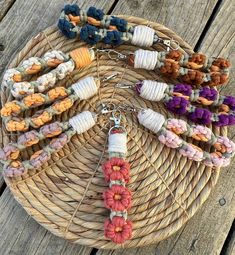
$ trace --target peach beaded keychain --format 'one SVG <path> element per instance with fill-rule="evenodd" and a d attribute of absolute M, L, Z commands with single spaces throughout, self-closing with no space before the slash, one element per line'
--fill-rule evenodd
<path fill-rule="evenodd" d="M 39 93 L 32 94 L 25 97 L 20 101 L 15 100 L 11 102 L 6 103 L 4 107 L 1 110 L 1 115 L 5 123 L 7 131 L 24 131 L 28 130 L 30 126 L 34 128 L 37 128 L 52 120 L 53 115 L 58 115 L 72 107 L 75 101 L 80 100 L 85 100 L 90 98 L 96 94 L 98 90 L 100 84 L 99 80 L 92 77 L 87 77 L 83 79 L 72 85 L 68 88 L 58 87 L 49 91 L 45 94 Z M 36 112 L 32 117 L 20 118 L 22 117 L 15 117 L 23 111 L 27 109 L 32 108 L 46 104 L 53 103 L 52 105 L 46 108 L 41 111 Z"/>
<path fill-rule="evenodd" d="M 84 67 L 90 64 L 93 60 L 95 56 L 95 51 L 91 48 L 82 47 L 74 50 L 67 54 L 60 51 L 53 50 L 46 53 L 40 58 L 36 57 L 32 57 L 22 62 L 18 67 L 9 69 L 6 71 L 3 77 L 3 86 L 9 88 L 12 95 L 16 98 L 21 98 L 28 95 L 38 92 L 43 92 L 50 88 L 54 86 L 58 80 L 62 80 L 76 68 Z M 24 80 L 30 75 L 40 73 L 47 68 L 55 68 L 50 71 L 40 76 L 36 80 L 28 82 Z"/>
<path fill-rule="evenodd" d="M 114 110 L 111 118 L 114 122 L 114 126 L 111 127 L 109 131 L 108 144 L 108 149 L 109 159 L 103 163 L 102 167 L 105 178 L 105 181 L 109 184 L 109 188 L 104 191 L 103 195 L 105 207 L 111 211 L 109 219 L 106 220 L 104 224 L 104 229 L 105 237 L 109 239 L 115 243 L 121 244 L 132 237 L 132 222 L 127 219 L 127 211 L 131 206 L 131 200 L 132 194 L 126 186 L 129 181 L 130 169 L 130 165 L 125 159 L 127 152 L 127 135 L 126 131 L 124 127 L 120 125 L 122 116 L 119 111 Z"/>

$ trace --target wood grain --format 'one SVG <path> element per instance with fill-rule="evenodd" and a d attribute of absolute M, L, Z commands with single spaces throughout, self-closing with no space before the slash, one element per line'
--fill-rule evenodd
<path fill-rule="evenodd" d="M 235 232 L 233 227 L 233 233 L 230 239 L 230 241 L 227 247 L 226 248 L 225 255 L 234 255 L 235 253 Z"/>
<path fill-rule="evenodd" d="M 11 7 L 14 3 L 16 1 L 14 0 L 0 0 L 0 22 L 4 16 L 5 16 L 7 12 Z"/>
<path fill-rule="evenodd" d="M 4 192 L 1 197 L 0 204 L 0 212 L 1 210 L 0 223 L 1 228 L 0 235 L 0 240 L 1 254 L 22 254 L 26 255 L 61 254 L 67 255 L 82 254 L 90 254 L 91 248 L 83 247 L 75 244 L 71 244 L 64 240 L 49 233 L 46 229 L 42 227 L 28 215 L 20 205 L 16 203 L 8 188 Z"/>

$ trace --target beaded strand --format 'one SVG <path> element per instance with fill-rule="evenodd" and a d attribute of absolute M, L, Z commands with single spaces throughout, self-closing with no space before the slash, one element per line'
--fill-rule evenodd
<path fill-rule="evenodd" d="M 195 125 L 189 126 L 185 121 L 176 119 L 168 119 L 166 120 L 164 116 L 150 109 L 143 109 L 138 114 L 138 119 L 140 124 L 154 132 L 158 137 L 159 141 L 168 147 L 173 148 L 178 150 L 180 154 L 192 160 L 196 161 L 201 162 L 206 165 L 212 167 L 223 167 L 227 166 L 230 162 L 231 157 L 234 155 L 235 149 L 235 144 L 226 137 L 219 136 L 215 136 L 209 128 L 199 125 Z M 204 151 L 196 145 L 189 143 L 180 138 L 179 135 L 185 135 L 193 138 L 199 141 L 203 141 L 213 145 L 215 151 L 211 153 Z"/>
<path fill-rule="evenodd" d="M 99 85 L 99 80 L 96 80 L 92 77 L 87 77 L 74 84 L 70 87 L 73 89 L 62 90 L 64 92 L 72 92 L 67 94 L 69 95 L 61 100 L 56 101 L 50 106 L 42 110 L 37 112 L 31 117 L 22 118 L 18 117 L 12 117 L 12 112 L 16 115 L 20 113 L 20 111 L 24 109 L 25 103 L 26 102 L 32 103 L 31 99 L 27 101 L 17 102 L 13 101 L 6 105 L 1 111 L 2 118 L 3 118 L 5 123 L 7 131 L 24 131 L 28 130 L 30 126 L 34 128 L 38 128 L 48 122 L 51 121 L 54 115 L 58 115 L 64 112 L 72 107 L 75 101 L 80 100 L 84 100 L 89 98 L 93 96 L 97 93 Z M 55 95 L 55 99 L 61 96 L 61 94 L 54 94 L 58 92 L 55 88 L 53 91 L 49 91 L 47 95 L 37 94 L 36 93 L 36 97 L 43 99 L 44 98 L 48 98 L 50 94 L 52 97 Z M 51 97 L 49 101 L 54 101 Z M 35 94 L 31 95 L 34 99 Z M 62 95 L 66 96 L 66 93 Z M 26 108 L 27 110 L 28 104 Z"/>
<path fill-rule="evenodd" d="M 49 144 L 42 149 L 36 152 L 31 156 L 29 160 L 22 161 L 18 160 L 10 161 L 8 160 L 8 156 L 5 158 L 2 157 L 2 163 L 4 163 L 4 174 L 8 177 L 14 177 L 21 176 L 26 173 L 30 170 L 39 168 L 40 167 L 47 162 L 48 162 L 52 154 L 62 149 L 70 140 L 73 135 L 77 134 L 81 134 L 93 127 L 95 124 L 97 119 L 97 115 L 93 113 L 88 111 L 84 111 L 70 119 L 69 122 L 70 127 L 67 129 L 68 125 L 66 122 L 65 124 L 61 123 L 61 124 L 65 129 L 65 131 L 60 133 L 58 137 L 51 140 Z M 17 159 L 16 155 L 13 157 Z M 24 140 L 25 137 L 21 139 Z M 29 140 L 26 138 L 27 142 Z M 22 145 L 25 146 L 27 145 Z"/>
<path fill-rule="evenodd" d="M 165 104 L 168 110 L 176 114 L 182 115 L 186 115 L 187 118 L 194 122 L 199 124 L 208 125 L 213 123 L 218 126 L 222 126 L 235 125 L 235 116 L 234 112 L 235 108 L 235 98 L 231 96 L 223 96 L 219 94 L 217 90 L 208 87 L 204 87 L 200 89 L 193 90 L 190 85 L 184 84 L 169 85 L 165 83 L 148 80 L 144 80 L 136 83 L 135 88 L 136 91 L 142 98 L 153 101 L 163 101 Z M 201 104 L 206 106 L 210 105 L 219 108 L 220 113 L 213 113 L 207 109 L 201 108 L 197 106 L 194 106 L 190 103 L 196 103 Z"/>
<path fill-rule="evenodd" d="M 34 81 L 23 81 L 24 76 L 24 72 L 37 73 L 42 69 L 42 65 L 37 68 L 33 65 L 28 69 L 22 69 L 22 66 L 12 69 L 7 70 L 4 75 L 3 82 L 5 86 L 10 88 L 12 95 L 17 98 L 21 98 L 27 95 L 32 94 L 36 92 L 43 92 L 49 88 L 55 86 L 56 82 L 63 79 L 76 68 L 80 68 L 89 65 L 95 57 L 95 53 L 93 49 L 89 48 L 79 48 L 72 51 L 67 55 L 61 52 L 61 55 L 65 56 L 64 58 L 64 62 L 60 63 L 57 61 L 52 62 L 48 60 L 48 63 L 55 62 L 54 69 L 47 73 L 40 76 Z M 52 54 L 49 52 L 44 55 L 46 56 Z M 25 62 L 30 61 L 26 60 Z"/>

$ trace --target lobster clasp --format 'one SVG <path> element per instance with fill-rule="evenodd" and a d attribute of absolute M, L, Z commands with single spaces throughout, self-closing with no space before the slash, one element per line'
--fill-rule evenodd
<path fill-rule="evenodd" d="M 125 60 L 127 59 L 127 55 L 121 53 L 113 49 L 97 49 L 96 48 L 97 52 L 102 52 L 106 53 L 111 60 Z"/>
<path fill-rule="evenodd" d="M 179 48 L 179 42 L 175 40 L 172 38 L 170 39 L 165 39 L 167 40 L 161 39 L 160 42 L 166 46 L 167 46 L 167 51 L 171 50 L 170 49 L 174 50 L 178 50 Z"/>
<path fill-rule="evenodd" d="M 121 111 L 117 110 L 116 110 L 112 112 L 112 117 L 109 117 L 111 118 L 109 119 L 114 121 L 114 127 L 120 127 L 121 122 L 122 118 L 122 116 Z"/>
<path fill-rule="evenodd" d="M 102 114 L 113 113 L 114 112 L 116 108 L 114 104 L 112 103 L 104 104 L 103 102 L 101 105 L 102 107 L 101 112 Z"/>

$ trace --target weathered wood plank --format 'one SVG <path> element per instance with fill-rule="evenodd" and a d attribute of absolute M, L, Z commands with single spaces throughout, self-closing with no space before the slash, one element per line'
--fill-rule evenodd
<path fill-rule="evenodd" d="M 0 21 L 1 21 L 7 12 L 11 7 L 15 1 L 16 0 L 0 0 Z"/>
<path fill-rule="evenodd" d="M 233 227 L 233 232 L 227 247 L 224 248 L 226 248 L 225 255 L 234 255 L 235 253 L 235 230 Z M 234 228 L 234 225 L 233 226 Z"/>
<path fill-rule="evenodd" d="M 229 231 L 235 215 L 235 175 L 234 171 L 235 165 L 235 159 L 227 169 L 222 169 L 221 175 L 217 184 L 211 195 L 202 207 L 192 219 L 181 229 L 175 234 L 166 240 L 158 244 L 142 248 L 116 251 L 99 251 L 96 255 L 124 255 L 135 254 L 142 255 L 169 254 L 173 255 L 184 254 L 198 254 L 202 255 L 213 254 L 219 254 Z M 233 17 L 234 7 L 232 1 L 226 0 L 222 4 L 200 47 L 199 50 L 206 53 L 211 56 L 218 56 L 229 57 L 235 67 L 235 60 L 234 56 L 235 50 L 235 29 L 233 25 L 233 19 L 228 19 L 224 17 Z M 223 94 L 235 95 L 234 78 L 232 78 L 227 86 L 222 89 Z M 228 136 L 235 137 L 235 129 L 230 127 Z M 174 30 L 178 32 L 184 38 L 188 36 L 189 32 L 179 32 L 176 27 Z M 232 241 L 230 252 L 229 254 L 234 254 L 234 241 Z M 137 12 L 139 16 L 142 11 L 140 3 Z M 234 77 L 234 67 L 232 70 L 231 77 Z M 197 23 L 197 13 L 193 20 Z M 195 29 L 189 26 L 185 30 Z M 172 25 L 162 22 L 169 27 Z M 186 12 L 185 5 L 183 10 Z M 120 8 L 125 9 L 124 6 Z M 156 19 L 160 22 L 159 18 Z"/>
<path fill-rule="evenodd" d="M 209 0 L 211 1 L 199 0 L 196 1 L 192 0 L 183 0 L 179 1 L 165 0 L 136 0 L 128 1 L 124 0 L 120 0 L 112 12 L 115 14 L 124 14 L 136 16 L 148 19 L 162 24 L 166 26 L 174 31 L 193 47 L 195 46 L 207 21 L 212 13 L 213 9 L 217 2 L 217 0 Z"/>
<path fill-rule="evenodd" d="M 0 236 L 0 240 L 1 254 L 8 254 L 41 255 L 45 254 L 47 255 L 62 254 L 66 255 L 83 254 L 90 254 L 91 248 L 85 248 L 85 247 L 69 243 L 66 241 L 49 233 L 47 230 L 42 227 L 28 215 L 20 205 L 16 203 L 8 188 L 4 192 L 0 199 L 0 212 L 1 210 L 0 223 L 1 229 Z"/>

